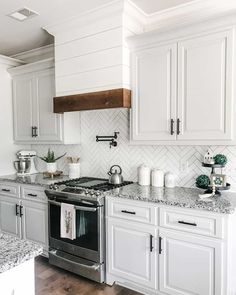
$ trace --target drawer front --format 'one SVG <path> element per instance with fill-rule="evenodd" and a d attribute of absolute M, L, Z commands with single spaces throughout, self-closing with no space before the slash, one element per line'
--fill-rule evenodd
<path fill-rule="evenodd" d="M 28 200 L 41 201 L 42 203 L 42 201 L 46 202 L 47 200 L 47 198 L 43 188 L 36 186 L 38 187 L 28 186 L 22 186 L 22 198 Z"/>
<path fill-rule="evenodd" d="M 10 183 L 2 183 L 4 182 L 0 183 L 0 194 L 2 195 L 14 197 L 20 197 L 20 186 L 18 184 Z"/>
<path fill-rule="evenodd" d="M 190 211 L 189 213 L 185 211 L 168 209 L 164 208 L 160 208 L 160 225 L 167 228 L 180 230 L 203 235 L 216 237 L 223 238 L 223 218 L 220 216 L 211 216 L 208 212 L 209 216 L 206 216 L 196 212 Z"/>
<path fill-rule="evenodd" d="M 113 217 L 115 217 L 123 219 L 131 220 L 144 223 L 152 224 L 156 224 L 157 217 L 156 216 L 156 211 L 155 207 L 146 205 L 147 204 L 143 202 L 139 202 L 137 203 L 136 201 L 128 202 L 123 200 L 119 200 L 109 199 L 108 200 L 107 204 L 108 216 Z"/>

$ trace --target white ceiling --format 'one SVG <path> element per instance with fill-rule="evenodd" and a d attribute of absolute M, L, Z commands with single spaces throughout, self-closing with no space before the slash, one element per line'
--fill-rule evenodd
<path fill-rule="evenodd" d="M 86 11 L 111 1 L 113 0 L 35 0 L 5 0 L 0 2 L 0 54 L 11 56 L 17 53 L 36 48 L 53 43 L 53 37 L 44 31 L 41 27 L 60 21 L 60 19 L 64 19 Z M 132 1 L 147 13 L 151 13 L 185 3 L 194 0 L 134 0 Z M 24 22 L 19 22 L 7 16 L 9 13 L 24 7 L 26 7 L 39 13 L 39 16 L 28 20 Z"/>

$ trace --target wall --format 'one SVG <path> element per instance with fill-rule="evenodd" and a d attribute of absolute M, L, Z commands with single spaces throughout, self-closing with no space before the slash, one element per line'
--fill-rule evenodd
<path fill-rule="evenodd" d="M 200 174 L 210 174 L 209 169 L 202 167 L 201 163 L 203 156 L 208 148 L 207 146 L 133 146 L 129 144 L 129 112 L 125 109 L 119 109 L 115 110 L 106 110 L 81 112 L 82 145 L 72 145 L 68 146 L 62 145 L 56 145 L 50 146 L 59 155 L 67 151 L 67 156 L 81 156 L 81 170 L 83 176 L 88 176 L 107 177 L 107 172 L 112 164 L 119 164 L 123 169 L 124 178 L 127 180 L 137 181 L 137 167 L 143 163 L 151 167 L 162 168 L 165 172 L 170 171 L 177 175 L 178 185 L 188 187 L 194 186 L 195 178 Z M 232 146 L 212 146 L 211 148 L 215 154 L 222 153 L 227 156 L 229 162 L 227 167 L 222 171 L 228 175 L 228 181 L 232 186 L 232 190 L 236 191 L 236 147 Z M 96 135 L 112 135 L 114 131 L 119 131 L 118 146 L 110 149 L 108 143 L 98 143 L 94 140 Z M 37 145 L 31 147 L 36 150 L 39 155 L 46 153 L 49 146 Z M 59 169 L 63 170 L 67 174 L 67 164 L 65 159 L 59 160 Z M 40 171 L 45 171 L 45 164 L 39 160 L 37 164 Z M 183 169 L 187 161 L 188 163 L 188 169 Z"/>
<path fill-rule="evenodd" d="M 12 81 L 6 69 L 9 68 L 8 59 L 5 65 L 5 60 L 0 59 L 0 137 L 1 141 L 0 146 L 0 175 L 5 175 L 15 173 L 15 169 L 13 167 L 13 162 L 16 158 L 14 153 L 24 147 L 14 145 L 13 140 L 13 125 L 12 102 Z"/>

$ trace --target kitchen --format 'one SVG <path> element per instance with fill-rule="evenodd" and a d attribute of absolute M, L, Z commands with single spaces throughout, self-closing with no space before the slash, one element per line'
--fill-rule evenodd
<path fill-rule="evenodd" d="M 27 3 L 16 0 L 0 6 L 0 18 L 3 22 L 0 49 L 0 94 L 0 130 L 2 137 L 0 152 L 0 237 L 1 250 L 0 269 L 1 294 L 128 294 L 167 294 L 236 295 L 234 260 L 236 243 L 233 232 L 235 222 L 236 188 L 235 72 L 235 46 L 236 6 L 234 1 L 192 0 L 141 0 L 51 1 L 50 3 L 34 1 Z M 70 237 L 65 235 L 61 220 L 67 204 L 73 218 L 69 219 Z"/>

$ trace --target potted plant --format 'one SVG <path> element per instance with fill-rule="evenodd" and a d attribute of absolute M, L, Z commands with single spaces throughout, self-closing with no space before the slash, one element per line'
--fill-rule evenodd
<path fill-rule="evenodd" d="M 46 162 L 47 166 L 47 172 L 51 173 L 55 173 L 57 170 L 57 165 L 56 161 L 60 159 L 61 158 L 67 154 L 65 153 L 62 155 L 58 157 L 55 157 L 55 155 L 54 151 L 51 151 L 50 148 L 49 148 L 46 156 L 40 157 L 39 158 L 45 162 Z"/>

